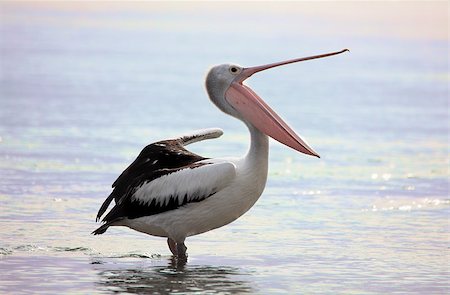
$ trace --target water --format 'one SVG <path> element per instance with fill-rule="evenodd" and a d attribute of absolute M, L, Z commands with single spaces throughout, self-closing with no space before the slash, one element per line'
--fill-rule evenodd
<path fill-rule="evenodd" d="M 449 149 L 447 3 L 387 3 L 381 4 L 333 3 L 234 4 L 178 3 L 98 3 L 0 3 L 0 205 L 0 281 L 0 294 L 44 293 L 48 294 L 173 293 L 376 293 L 444 294 L 449 292 Z M 110 191 L 110 184 L 147 143 L 197 129 L 221 126 L 226 134 L 220 139 L 191 146 L 195 152 L 212 157 L 244 154 L 248 144 L 248 133 L 241 123 L 220 113 L 207 99 L 202 83 L 208 66 L 230 61 L 250 66 L 291 58 L 348 48 L 352 52 L 327 59 L 274 69 L 254 76 L 249 83 L 323 158 L 306 157 L 272 141 L 269 178 L 265 192 L 254 208 L 233 224 L 187 240 L 189 259 L 186 265 L 176 263 L 169 254 L 165 240 L 140 234 L 124 228 L 115 228 L 100 236 L 91 236 L 98 207 Z"/>

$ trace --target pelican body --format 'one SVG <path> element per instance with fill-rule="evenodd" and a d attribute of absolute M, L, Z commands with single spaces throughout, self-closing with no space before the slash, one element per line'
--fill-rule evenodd
<path fill-rule="evenodd" d="M 177 138 L 160 141 L 146 146 L 131 165 L 126 168 L 113 184 L 113 190 L 101 206 L 97 215 L 97 221 L 103 216 L 111 202 L 115 199 L 115 205 L 102 220 L 103 224 L 92 233 L 96 235 L 102 234 L 111 226 L 126 226 L 137 231 L 155 236 L 166 237 L 169 248 L 175 257 L 186 258 L 186 248 L 184 242 L 187 237 L 203 233 L 231 223 L 250 209 L 262 194 L 266 183 L 268 168 L 269 136 L 285 145 L 306 154 L 318 157 L 320 156 L 299 136 L 252 90 L 242 82 L 259 71 L 287 64 L 339 54 L 348 50 L 341 51 L 290 60 L 261 66 L 246 68 L 232 64 L 224 64 L 213 67 L 208 73 L 206 79 L 206 89 L 210 99 L 220 110 L 242 121 L 249 129 L 251 140 L 250 147 L 246 155 L 240 158 L 210 159 L 190 152 L 184 147 L 195 142 L 220 137 L 223 133 L 221 129 L 214 128 L 202 130 Z"/>

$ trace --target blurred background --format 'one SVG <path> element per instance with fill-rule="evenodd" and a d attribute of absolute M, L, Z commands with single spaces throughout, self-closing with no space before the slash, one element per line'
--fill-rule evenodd
<path fill-rule="evenodd" d="M 222 292 L 387 293 L 397 292 L 438 294 L 448 292 L 449 186 L 448 30 L 449 6 L 448 1 L 342 2 L 0 2 L 0 10 L 0 268 L 7 271 L 0 280 L 0 292 L 20 294 L 34 291 L 74 293 L 149 292 Z M 273 69 L 254 76 L 246 82 L 296 130 L 321 155 L 321 159 L 307 157 L 272 141 L 267 188 L 255 207 L 233 224 L 187 240 L 189 263 L 182 269 L 173 266 L 164 240 L 117 227 L 103 236 L 92 237 L 97 209 L 110 192 L 110 185 L 146 144 L 197 129 L 219 127 L 226 131 L 222 138 L 190 146 L 193 151 L 209 157 L 240 156 L 248 149 L 249 136 L 244 124 L 220 112 L 207 98 L 203 78 L 211 66 L 228 62 L 251 66 L 334 51 L 349 47 L 350 53 Z"/>

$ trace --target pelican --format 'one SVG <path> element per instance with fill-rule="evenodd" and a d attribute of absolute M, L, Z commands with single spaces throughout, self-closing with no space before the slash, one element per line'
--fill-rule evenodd
<path fill-rule="evenodd" d="M 218 159 L 206 158 L 191 152 L 184 147 L 190 144 L 208 139 L 218 138 L 223 134 L 222 130 L 217 128 L 201 130 L 181 137 L 156 142 L 145 147 L 134 161 L 122 173 L 112 185 L 113 189 L 98 211 L 97 222 L 103 215 L 114 198 L 115 204 L 102 220 L 103 224 L 92 233 L 96 235 L 103 234 L 110 226 L 124 226 L 149 235 L 167 238 L 168 246 L 175 258 L 187 258 L 185 239 L 229 224 L 241 216 L 251 208 L 260 197 L 265 187 L 268 171 L 269 136 L 283 144 L 304 154 L 319 157 L 317 153 L 298 135 L 251 89 L 242 83 L 248 78 L 258 72 L 278 66 L 340 54 L 349 50 L 345 49 L 340 51 L 300 58 L 259 66 L 246 68 L 233 64 L 221 64 L 210 69 L 206 77 L 206 90 L 211 101 L 223 112 L 242 121 L 248 128 L 251 139 L 249 150 L 243 157 Z"/>

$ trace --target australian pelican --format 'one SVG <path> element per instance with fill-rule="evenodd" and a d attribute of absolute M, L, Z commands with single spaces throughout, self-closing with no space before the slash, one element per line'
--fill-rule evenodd
<path fill-rule="evenodd" d="M 113 184 L 113 190 L 101 206 L 97 215 L 98 222 L 114 198 L 116 204 L 101 221 L 105 223 L 94 231 L 95 235 L 102 234 L 111 226 L 124 226 L 153 236 L 166 237 L 172 254 L 180 258 L 186 258 L 185 238 L 190 236 L 199 234 L 225 225 L 237 219 L 252 207 L 263 192 L 266 182 L 268 170 L 268 136 L 300 152 L 317 157 L 320 156 L 310 147 L 252 90 L 243 83 L 247 78 L 260 71 L 287 64 L 330 56 L 345 52 L 345 50 L 248 68 L 232 64 L 224 64 L 213 67 L 206 76 L 206 89 L 210 99 L 220 110 L 244 122 L 250 131 L 251 141 L 249 150 L 243 158 L 214 159 L 202 157 L 185 149 L 186 145 L 207 139 L 220 137 L 223 132 L 219 129 L 207 129 L 174 139 L 160 141 L 146 146 L 131 165 L 125 169 Z"/>

